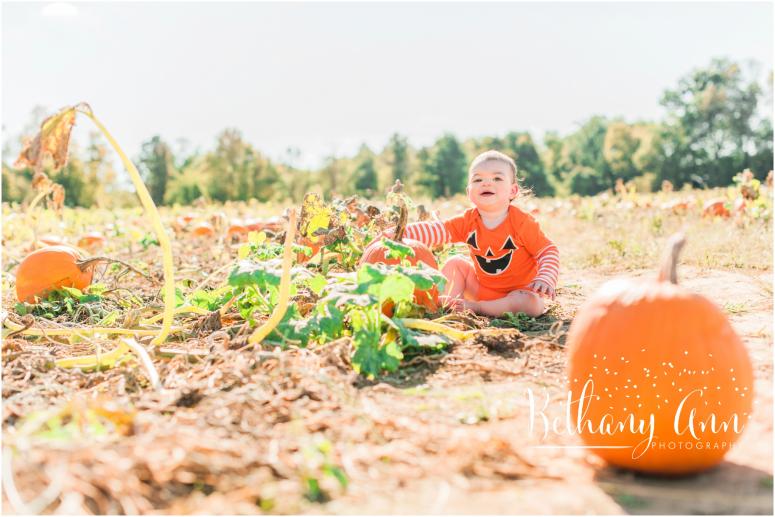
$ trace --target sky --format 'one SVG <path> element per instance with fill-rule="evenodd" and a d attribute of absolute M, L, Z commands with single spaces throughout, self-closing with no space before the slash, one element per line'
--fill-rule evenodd
<path fill-rule="evenodd" d="M 353 155 L 362 142 L 379 151 L 395 131 L 406 136 L 414 146 L 428 145 L 447 131 L 462 139 L 527 130 L 539 141 L 546 131 L 570 132 L 591 115 L 621 116 L 630 121 L 662 118 L 659 96 L 693 69 L 708 65 L 713 57 L 726 57 L 741 63 L 753 60 L 760 65 L 762 79 L 773 67 L 773 8 L 771 3 L 386 3 L 106 2 L 64 3 L 2 2 L 2 110 L 3 142 L 15 142 L 30 125 L 35 106 L 51 111 L 86 100 L 130 156 L 138 155 L 142 142 L 157 134 L 176 148 L 182 138 L 189 142 L 189 149 L 211 150 L 223 128 L 237 127 L 249 143 L 273 159 L 282 160 L 291 145 L 302 152 L 296 166 L 319 167 L 327 155 Z M 92 123 L 84 118 L 79 121 L 73 138 L 85 142 Z"/>

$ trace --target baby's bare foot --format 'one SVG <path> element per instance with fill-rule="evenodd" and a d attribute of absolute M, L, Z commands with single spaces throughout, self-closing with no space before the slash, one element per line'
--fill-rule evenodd
<path fill-rule="evenodd" d="M 440 296 L 439 299 L 443 308 L 456 312 L 463 312 L 468 310 L 476 312 L 477 303 L 475 302 L 456 297 L 444 296 Z"/>

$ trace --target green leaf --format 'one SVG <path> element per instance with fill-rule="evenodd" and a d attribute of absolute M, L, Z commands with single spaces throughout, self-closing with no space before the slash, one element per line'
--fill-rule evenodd
<path fill-rule="evenodd" d="M 275 286 L 279 287 L 280 282 L 281 262 L 276 260 L 270 260 L 262 262 L 257 262 L 247 259 L 239 261 L 228 277 L 228 284 L 235 287 L 242 287 L 250 285 L 254 285 L 263 288 L 270 286 Z"/>
<path fill-rule="evenodd" d="M 364 287 L 363 292 L 372 284 L 382 282 L 384 279 L 390 272 L 386 265 L 382 264 L 372 264 L 366 263 L 358 269 L 357 273 L 356 280 L 359 285 Z"/>
<path fill-rule="evenodd" d="M 387 249 L 385 256 L 389 259 L 395 258 L 402 259 L 408 257 L 414 257 L 415 255 L 414 250 L 409 246 L 402 243 L 385 238 L 383 238 L 382 243 Z"/>
<path fill-rule="evenodd" d="M 82 296 L 83 296 L 83 292 L 80 290 L 76 288 L 69 287 L 63 286 L 60 290 L 69 295 L 73 298 L 77 299 Z"/>
<path fill-rule="evenodd" d="M 344 312 L 332 304 L 320 305 L 316 309 L 316 313 L 310 320 L 311 327 L 310 330 L 312 335 L 317 339 L 321 339 L 324 341 L 329 341 L 341 337 L 344 329 Z"/>
<path fill-rule="evenodd" d="M 339 483 L 342 488 L 347 488 L 348 484 L 348 479 L 346 475 L 342 469 L 336 466 L 332 465 L 325 465 L 323 468 L 324 473 L 335 478 Z"/>
<path fill-rule="evenodd" d="M 309 339 L 309 335 L 307 331 L 307 322 L 302 319 L 295 304 L 291 304 L 280 322 L 271 333 L 267 337 L 267 341 L 284 343 L 288 341 L 300 342 L 302 346 L 307 346 Z"/>
<path fill-rule="evenodd" d="M 327 283 L 326 277 L 318 273 L 311 278 L 306 281 L 306 285 L 318 296 L 321 294 Z"/>
<path fill-rule="evenodd" d="M 353 343 L 356 350 L 351 360 L 355 371 L 371 379 L 380 374 L 383 370 L 394 371 L 398 368 L 403 355 L 397 343 L 393 340 L 383 344 L 379 342 L 382 336 L 380 322 L 381 312 L 373 316 L 372 311 L 366 312 L 359 309 L 350 313 L 351 322 L 354 331 L 353 336 Z"/>
<path fill-rule="evenodd" d="M 102 283 L 96 283 L 88 286 L 84 291 L 88 294 L 101 295 L 107 290 L 107 286 Z"/>
<path fill-rule="evenodd" d="M 145 234 L 139 242 L 143 247 L 145 249 L 152 245 L 159 246 L 159 242 L 154 235 L 150 234 Z"/>
<path fill-rule="evenodd" d="M 398 271 L 407 276 L 414 282 L 417 289 L 422 291 L 426 291 L 436 285 L 439 292 L 443 292 L 447 280 L 441 272 L 426 265 L 425 263 L 419 262 L 417 266 L 411 266 L 407 267 L 403 266 L 398 267 Z"/>
<path fill-rule="evenodd" d="M 211 291 L 201 290 L 197 290 L 191 295 L 190 302 L 191 305 L 212 311 L 219 309 L 234 295 L 234 288 L 230 286 L 225 286 Z"/>
<path fill-rule="evenodd" d="M 393 273 L 377 286 L 373 286 L 370 292 L 377 295 L 381 303 L 387 300 L 392 300 L 395 304 L 404 301 L 410 302 L 413 299 L 414 283 L 406 276 L 400 273 Z"/>
<path fill-rule="evenodd" d="M 307 346 L 312 341 L 320 341 L 324 342 L 339 338 L 344 332 L 344 312 L 338 309 L 334 304 L 322 305 L 317 306 L 313 315 L 307 319 L 302 319 L 295 304 L 286 313 L 283 319 L 267 340 L 284 342 L 290 340 L 300 342 L 301 346 Z"/>
<path fill-rule="evenodd" d="M 349 292 L 342 291 L 338 292 L 334 292 L 321 299 L 320 303 L 333 303 L 337 308 L 358 307 L 369 307 L 375 305 L 378 301 L 376 296 L 369 294 L 356 294 Z"/>
<path fill-rule="evenodd" d="M 248 240 L 249 244 L 254 245 L 260 245 L 265 242 L 267 237 L 264 231 L 259 232 L 253 231 L 248 232 Z"/>
<path fill-rule="evenodd" d="M 114 326 L 120 314 L 119 310 L 114 310 L 109 313 L 95 324 L 97 326 L 111 327 Z"/>

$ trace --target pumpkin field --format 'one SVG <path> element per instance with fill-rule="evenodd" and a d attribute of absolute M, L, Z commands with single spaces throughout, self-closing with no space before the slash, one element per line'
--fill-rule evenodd
<path fill-rule="evenodd" d="M 380 199 L 324 199 L 308 194 L 300 207 L 235 202 L 160 209 L 161 222 L 170 239 L 174 276 L 173 317 L 167 338 L 162 338 L 164 310 L 162 248 L 143 210 L 69 209 L 55 206 L 55 187 L 44 184 L 39 206 L 3 205 L 3 505 L 8 513 L 537 513 L 723 513 L 772 514 L 772 187 L 743 173 L 729 189 L 670 191 L 642 195 L 623 187 L 595 197 L 525 198 L 517 203 L 532 214 L 561 251 L 561 273 L 556 298 L 540 318 L 510 314 L 494 319 L 446 310 L 426 295 L 444 279 L 430 268 L 409 265 L 410 248 L 386 240 L 386 252 L 397 265 L 359 264 L 365 246 L 402 217 L 412 221 L 453 216 L 469 207 L 464 197 L 438 201 L 408 199 L 397 190 Z M 619 276 L 655 280 L 668 237 L 681 230 L 688 241 L 676 265 L 679 284 L 715 302 L 742 340 L 753 365 L 753 411 L 742 436 L 718 467 L 673 479 L 607 466 L 574 436 L 532 429 L 528 392 L 548 401 L 542 414 L 561 417 L 568 380 L 567 332 L 576 312 L 602 283 Z M 466 249 L 458 245 L 432 250 L 438 263 Z M 72 282 L 57 289 L 42 284 L 65 277 Z M 679 327 L 691 315 L 678 312 L 670 324 Z"/>
<path fill-rule="evenodd" d="M 304 197 L 300 207 L 239 203 L 213 204 L 204 199 L 190 207 L 156 208 L 136 168 L 85 103 L 48 117 L 16 162 L 34 168 L 34 197 L 22 206 L 3 204 L 3 502 L 15 513 L 561 513 L 772 513 L 772 172 L 763 184 L 745 169 L 728 189 L 675 191 L 667 181 L 658 193 L 643 194 L 620 181 L 614 190 L 592 197 L 519 199 L 562 251 L 562 273 L 556 299 L 540 317 L 509 313 L 493 319 L 451 309 L 440 299 L 446 280 L 437 267 L 466 247 L 444 244 L 431 249 L 402 237 L 408 222 L 447 218 L 466 209 L 465 199 L 411 200 L 398 181 L 382 199 Z M 70 131 L 79 112 L 93 121 L 118 152 L 135 186 L 143 209 L 72 209 L 63 207 L 65 191 L 42 171 L 47 155 L 58 169 L 66 162 Z"/>

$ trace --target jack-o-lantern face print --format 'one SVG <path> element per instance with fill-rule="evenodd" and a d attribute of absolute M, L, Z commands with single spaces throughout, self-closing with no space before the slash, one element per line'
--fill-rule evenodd
<path fill-rule="evenodd" d="M 512 259 L 514 251 L 518 249 L 511 236 L 507 236 L 500 249 L 493 251 L 492 247 L 488 246 L 486 250 L 480 249 L 477 237 L 477 232 L 475 230 L 470 233 L 466 242 L 472 248 L 472 256 L 474 256 L 481 270 L 486 274 L 495 276 L 501 274 L 508 269 Z"/>

